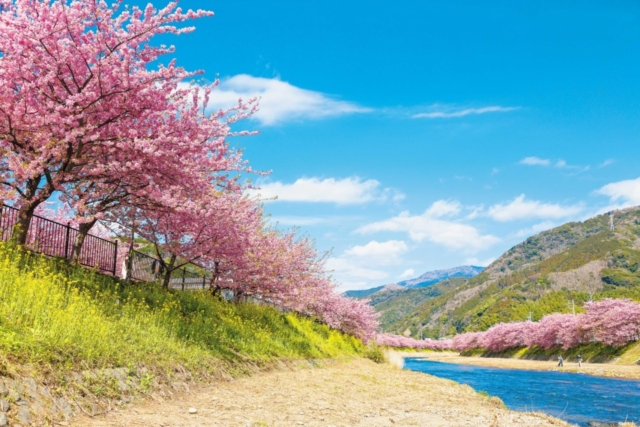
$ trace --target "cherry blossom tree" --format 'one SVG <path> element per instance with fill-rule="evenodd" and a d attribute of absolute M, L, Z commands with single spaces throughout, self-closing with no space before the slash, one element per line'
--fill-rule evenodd
<path fill-rule="evenodd" d="M 587 341 L 595 340 L 611 346 L 621 346 L 633 341 L 637 341 L 640 330 L 640 304 L 635 303 L 628 299 L 605 299 L 598 302 L 586 302 L 585 307 L 586 311 L 581 320 L 580 327 L 583 338 Z"/>
<path fill-rule="evenodd" d="M 158 159 L 172 152 L 176 154 L 184 148 L 180 145 L 202 144 L 202 137 L 192 142 L 184 138 L 193 132 L 177 132 L 172 126 L 179 122 L 188 127 L 180 113 L 191 111 L 185 105 L 190 102 L 195 110 L 196 91 L 179 90 L 178 83 L 197 74 L 188 72 L 171 62 L 152 71 L 148 66 L 162 55 L 172 52 L 172 47 L 152 46 L 150 42 L 154 35 L 171 33 L 176 35 L 193 31 L 191 27 L 177 28 L 175 23 L 212 15 L 205 11 L 182 11 L 174 1 L 159 11 L 149 5 L 143 10 L 136 7 L 118 14 L 119 4 L 110 7 L 104 1 L 84 0 L 15 0 L 3 2 L 0 11 L 0 167 L 1 198 L 14 202 L 19 211 L 19 219 L 13 238 L 23 244 L 34 210 L 56 191 L 74 192 L 75 185 L 87 189 L 91 184 L 85 178 L 115 171 L 96 160 L 109 151 L 118 164 L 120 173 L 125 173 L 140 152 L 157 155 Z M 215 117 L 200 122 L 208 127 L 220 125 Z M 165 126 L 150 135 L 150 129 L 159 122 L 164 118 Z M 212 136 L 211 129 L 198 129 L 194 133 Z M 80 202 L 76 208 L 81 212 L 84 206 Z"/>

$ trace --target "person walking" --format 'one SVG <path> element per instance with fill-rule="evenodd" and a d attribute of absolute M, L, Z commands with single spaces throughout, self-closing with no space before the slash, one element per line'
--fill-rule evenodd
<path fill-rule="evenodd" d="M 560 367 L 563 367 L 563 359 L 561 355 L 559 356 L 558 357 L 558 365 L 556 366 Z"/>
<path fill-rule="evenodd" d="M 579 367 L 583 366 L 582 365 L 582 358 L 580 354 L 577 356 L 578 366 Z"/>

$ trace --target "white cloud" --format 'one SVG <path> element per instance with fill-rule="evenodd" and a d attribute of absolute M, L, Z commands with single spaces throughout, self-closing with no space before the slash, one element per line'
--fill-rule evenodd
<path fill-rule="evenodd" d="M 609 197 L 611 202 L 615 202 L 622 203 L 622 206 L 618 206 L 618 208 L 640 205 L 640 178 L 637 179 L 620 181 L 608 184 L 597 190 L 596 193 Z"/>
<path fill-rule="evenodd" d="M 483 260 L 481 260 L 475 257 L 471 257 L 473 258 L 469 258 L 465 259 L 464 264 L 467 265 L 486 267 L 496 260 L 496 258 L 495 257 L 491 257 Z"/>
<path fill-rule="evenodd" d="M 275 78 L 271 79 L 240 74 L 221 81 L 217 88 L 212 92 L 210 101 L 208 105 L 209 109 L 224 109 L 237 105 L 238 99 L 248 100 L 252 98 L 259 98 L 259 110 L 252 117 L 265 126 L 271 126 L 290 121 L 297 121 L 305 119 L 319 119 L 357 113 L 366 113 L 372 110 L 350 102 L 339 100 L 322 93 L 300 88 Z"/>
<path fill-rule="evenodd" d="M 265 198 L 277 197 L 277 201 L 324 203 L 334 203 L 342 205 L 362 204 L 375 201 L 384 201 L 389 199 L 398 200 L 405 196 L 389 188 L 380 189 L 380 183 L 375 179 L 363 180 L 358 177 L 350 177 L 342 179 L 328 178 L 324 179 L 314 178 L 300 178 L 290 185 L 278 181 L 274 182 L 258 183 L 259 189 L 251 190 L 250 194 L 258 194 Z"/>
<path fill-rule="evenodd" d="M 453 107 L 449 107 L 435 104 L 431 108 L 433 111 L 415 114 L 411 118 L 427 118 L 431 119 L 442 118 L 456 118 L 471 115 L 475 115 L 499 112 L 507 112 L 519 109 L 520 107 L 489 106 L 478 108 L 471 108 L 457 109 Z"/>
<path fill-rule="evenodd" d="M 616 161 L 613 159 L 607 159 L 601 163 L 601 164 L 597 167 L 602 168 L 606 167 L 614 163 Z"/>
<path fill-rule="evenodd" d="M 568 217 L 577 214 L 583 210 L 583 205 L 564 206 L 559 204 L 553 204 L 532 200 L 525 200 L 525 195 L 521 194 L 508 204 L 497 204 L 490 207 L 487 214 L 494 220 L 502 222 L 527 219 L 540 218 L 545 219 L 549 218 L 556 219 Z"/>
<path fill-rule="evenodd" d="M 343 256 L 352 257 L 356 257 L 365 259 L 367 263 L 375 262 L 376 264 L 381 265 L 391 264 L 395 262 L 401 254 L 405 253 L 409 249 L 404 241 L 392 240 L 385 242 L 378 242 L 374 240 L 362 246 L 355 246 L 352 248 L 345 251 Z"/>
<path fill-rule="evenodd" d="M 439 218 L 445 216 L 450 216 L 458 214 L 461 210 L 461 206 L 459 202 L 455 201 L 448 201 L 440 200 L 433 203 L 432 206 L 427 209 L 426 214 L 430 216 L 435 218 Z"/>
<path fill-rule="evenodd" d="M 387 272 L 371 267 L 372 265 L 379 266 L 399 265 L 402 261 L 400 256 L 407 252 L 408 248 L 405 242 L 397 240 L 392 240 L 384 242 L 379 242 L 374 240 L 364 245 L 358 245 L 344 251 L 340 256 L 329 258 L 326 264 L 326 269 L 332 272 L 333 278 L 340 284 L 340 289 L 360 289 L 373 286 L 369 282 L 378 282 L 386 279 L 390 276 Z"/>
<path fill-rule="evenodd" d="M 572 175 L 578 174 L 586 171 L 590 170 L 590 166 L 571 165 L 567 163 L 564 159 L 553 160 L 540 158 L 535 156 L 526 157 L 518 162 L 520 164 L 532 166 L 541 166 L 546 167 L 551 166 L 553 161 L 553 167 L 560 169 L 567 169 L 576 171 Z"/>
<path fill-rule="evenodd" d="M 328 259 L 325 265 L 326 269 L 335 273 L 338 273 L 341 278 L 353 279 L 380 280 L 386 279 L 388 275 L 386 272 L 370 268 L 355 265 L 346 258 L 338 257 Z M 341 282 L 346 281 L 341 279 Z M 348 282 L 352 280 L 346 280 Z"/>
<path fill-rule="evenodd" d="M 398 276 L 398 279 L 405 279 L 412 278 L 415 276 L 415 272 L 414 269 L 410 269 L 412 268 L 405 270 L 403 273 Z"/>
<path fill-rule="evenodd" d="M 526 157 L 519 162 L 521 164 L 533 166 L 549 166 L 551 162 L 550 161 L 549 159 L 543 159 L 538 157 L 532 156 L 530 157 Z"/>
<path fill-rule="evenodd" d="M 518 231 L 514 235 L 514 237 L 521 238 L 525 238 L 536 234 L 540 232 L 548 230 L 554 228 L 557 224 L 552 221 L 543 221 L 532 226 Z"/>
<path fill-rule="evenodd" d="M 437 201 L 421 215 L 411 215 L 406 211 L 393 218 L 368 224 L 359 228 L 355 231 L 362 234 L 386 231 L 406 232 L 413 241 L 421 242 L 426 240 L 450 248 L 474 251 L 486 248 L 499 241 L 497 237 L 490 235 L 483 235 L 474 226 L 458 222 L 439 219 L 443 216 L 457 213 L 454 202 Z"/>

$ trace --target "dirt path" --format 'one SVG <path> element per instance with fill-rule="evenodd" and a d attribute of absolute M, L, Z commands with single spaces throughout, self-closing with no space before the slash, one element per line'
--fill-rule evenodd
<path fill-rule="evenodd" d="M 519 359 L 503 358 L 473 357 L 467 357 L 461 356 L 457 353 L 446 353 L 429 352 L 427 353 L 397 353 L 400 355 L 410 357 L 423 357 L 430 360 L 469 365 L 484 366 L 513 369 L 536 370 L 548 371 L 553 370 L 582 373 L 597 376 L 626 378 L 631 379 L 640 379 L 640 365 L 601 364 L 595 363 L 583 363 L 581 368 L 578 367 L 577 363 L 564 361 L 564 368 L 557 367 L 557 362 L 553 361 L 540 361 Z"/>
<path fill-rule="evenodd" d="M 419 426 L 423 427 L 482 426 L 526 427 L 539 426 L 569 426 L 569 424 L 541 414 L 511 412 L 502 408 L 498 402 L 478 394 L 469 387 L 420 373 L 404 371 L 389 365 L 377 365 L 367 360 L 360 360 L 335 364 L 320 368 L 273 372 L 197 388 L 187 394 L 177 395 L 165 402 L 152 402 L 111 413 L 99 418 L 76 420 L 71 426 L 82 427 L 206 427 L 214 426 L 238 427 L 347 426 L 375 427 L 390 426 Z M 189 414 L 189 407 L 197 408 L 197 414 Z"/>

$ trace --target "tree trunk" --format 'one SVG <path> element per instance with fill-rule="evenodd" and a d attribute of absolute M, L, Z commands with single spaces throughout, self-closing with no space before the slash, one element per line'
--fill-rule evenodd
<path fill-rule="evenodd" d="M 19 209 L 17 221 L 12 230 L 12 236 L 11 240 L 20 245 L 24 245 L 27 243 L 29 228 L 35 212 L 36 208 L 53 194 L 54 190 L 53 186 L 48 184 L 38 192 L 38 187 L 44 175 L 40 175 L 27 180 L 25 191 L 23 197 L 25 201 Z"/>
<path fill-rule="evenodd" d="M 168 288 L 173 270 L 173 267 L 177 258 L 176 255 L 172 254 L 168 263 L 163 263 L 165 269 L 163 278 L 162 285 L 164 288 Z"/>
<path fill-rule="evenodd" d="M 27 241 L 29 228 L 36 208 L 41 202 L 33 203 L 22 206 L 18 212 L 18 217 L 16 223 L 13 227 L 12 232 L 12 236 L 11 240 L 20 245 L 26 245 Z"/>
<path fill-rule="evenodd" d="M 80 254 L 87 235 L 92 227 L 94 226 L 97 221 L 97 218 L 87 223 L 80 224 L 78 228 L 79 230 L 73 245 L 72 251 L 70 259 L 75 262 L 79 261 Z"/>

